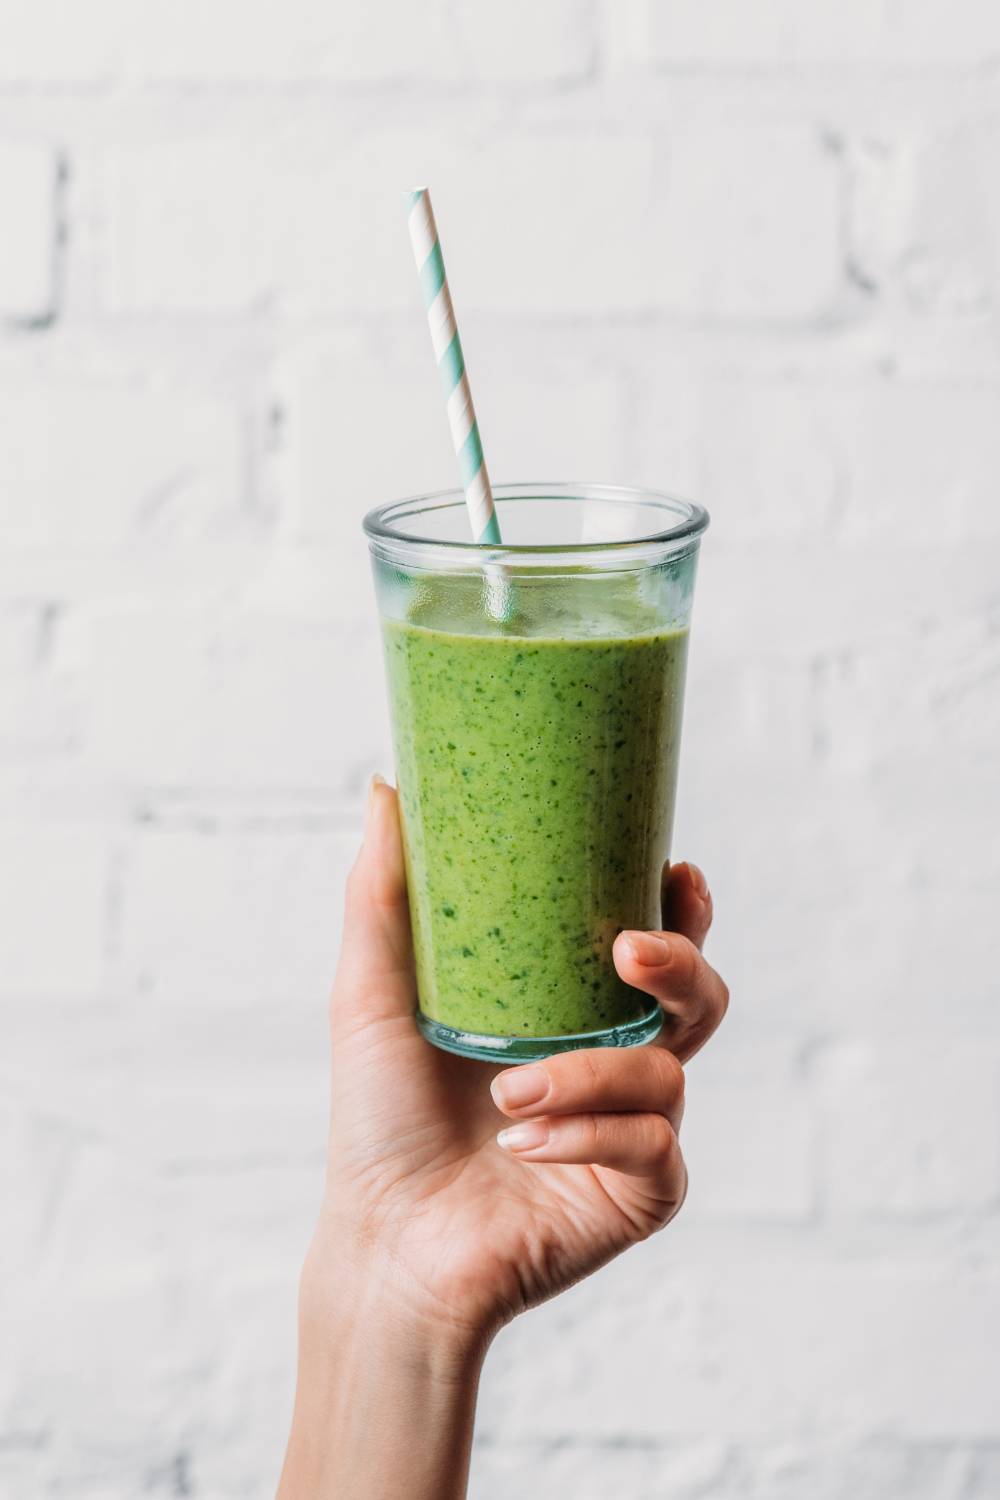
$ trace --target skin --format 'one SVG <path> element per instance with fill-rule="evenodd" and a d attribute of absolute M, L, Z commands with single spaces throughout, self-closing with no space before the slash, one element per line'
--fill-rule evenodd
<path fill-rule="evenodd" d="M 677 1138 L 683 1109 L 683 1064 L 714 1032 L 729 1002 L 726 986 L 700 954 L 712 917 L 711 897 L 697 867 L 682 863 L 664 871 L 662 933 L 620 933 L 614 948 L 615 965 L 625 981 L 656 997 L 666 1014 L 659 1042 L 642 1048 L 580 1051 L 505 1071 L 445 1053 L 424 1042 L 413 1021 L 417 998 L 396 793 L 377 777 L 369 793 L 364 844 L 348 883 L 343 946 L 330 1004 L 333 1069 L 331 1128 L 325 1196 L 300 1286 L 298 1383 L 291 1435 L 277 1500 L 458 1500 L 465 1495 L 478 1380 L 484 1356 L 496 1332 L 517 1314 L 559 1293 L 667 1224 L 682 1205 L 688 1181 Z"/>

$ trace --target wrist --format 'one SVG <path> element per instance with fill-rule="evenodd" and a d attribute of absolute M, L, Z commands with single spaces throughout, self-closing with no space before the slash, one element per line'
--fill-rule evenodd
<path fill-rule="evenodd" d="M 392 1243 L 392 1238 L 367 1229 L 359 1214 L 341 1216 L 328 1201 L 321 1212 L 319 1223 L 305 1260 L 300 1285 L 300 1323 L 305 1314 L 312 1328 L 336 1330 L 337 1339 L 352 1335 L 356 1320 L 361 1319 L 369 1337 L 376 1330 L 390 1338 L 404 1336 L 410 1344 L 432 1346 L 445 1358 L 464 1363 L 473 1356 L 481 1359 L 496 1333 L 508 1319 L 489 1287 L 460 1273 L 446 1278 L 430 1274 L 421 1256 L 414 1257 Z"/>
<path fill-rule="evenodd" d="M 331 1358 L 340 1363 L 351 1348 L 394 1351 L 396 1358 L 419 1361 L 424 1373 L 444 1382 L 481 1363 L 495 1331 L 481 1318 L 431 1296 L 390 1256 L 374 1248 L 337 1246 L 336 1250 L 313 1243 L 307 1255 L 300 1280 L 299 1297 L 300 1362 L 305 1356 L 319 1364 Z"/>
<path fill-rule="evenodd" d="M 278 1500 L 316 1500 L 328 1496 L 343 1500 L 397 1500 L 400 1493 L 421 1500 L 457 1500 L 464 1495 L 480 1371 L 489 1340 L 476 1324 L 442 1314 L 430 1302 L 414 1296 L 395 1266 L 356 1250 L 314 1242 L 307 1256 L 300 1287 L 298 1377 L 292 1431 Z"/>

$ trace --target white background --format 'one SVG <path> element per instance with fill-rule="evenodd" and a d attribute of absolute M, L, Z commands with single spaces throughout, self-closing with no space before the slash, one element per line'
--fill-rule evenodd
<path fill-rule="evenodd" d="M 270 1496 L 291 1412 L 296 1279 L 321 1192 L 328 1082 L 324 1008 L 367 778 L 391 769 L 376 622 L 359 521 L 374 503 L 456 480 L 399 190 L 430 183 L 493 479 L 590 478 L 690 493 L 713 512 L 698 585 L 675 853 L 706 868 L 719 910 L 709 954 L 733 987 L 731 1018 L 689 1077 L 690 1201 L 669 1231 L 499 1338 L 485 1374 L 470 1494 L 599 1500 L 995 1500 L 1000 1494 L 1000 1019 L 997 1014 L 1000 874 L 1000 8 L 991 0 L 80 0 L 2 0 L 0 91 L 0 1493 L 7 1500 Z"/>

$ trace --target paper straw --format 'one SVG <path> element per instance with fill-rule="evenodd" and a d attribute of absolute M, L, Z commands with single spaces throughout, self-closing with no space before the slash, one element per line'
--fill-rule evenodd
<path fill-rule="evenodd" d="M 501 539 L 443 261 L 429 194 L 425 186 L 404 193 L 409 229 L 441 381 L 446 401 L 449 422 L 474 537 L 478 544 L 501 544 Z"/>

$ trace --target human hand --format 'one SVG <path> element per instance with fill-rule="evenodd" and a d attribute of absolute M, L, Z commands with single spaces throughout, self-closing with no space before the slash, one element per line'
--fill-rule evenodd
<path fill-rule="evenodd" d="M 713 910 L 701 872 L 681 863 L 665 879 L 662 933 L 621 933 L 613 952 L 620 977 L 659 1000 L 666 1016 L 657 1042 L 640 1048 L 572 1051 L 507 1070 L 444 1053 L 424 1040 L 414 1022 L 417 998 L 396 792 L 378 779 L 369 792 L 364 845 L 348 882 L 343 944 L 330 1007 L 333 1083 L 327 1180 L 322 1212 L 302 1279 L 299 1388 L 334 1390 L 349 1346 L 379 1339 L 393 1368 L 401 1357 L 421 1372 L 423 1437 L 437 1371 L 445 1385 L 466 1378 L 499 1327 L 517 1313 L 563 1290 L 667 1223 L 684 1201 L 686 1174 L 677 1138 L 683 1106 L 683 1064 L 711 1035 L 727 1009 L 727 987 L 700 955 Z M 441 1474 L 462 1466 L 457 1459 L 428 1480 L 426 1494 L 444 1495 Z M 395 1394 L 393 1421 L 409 1398 Z M 409 1494 L 422 1494 L 408 1469 Z M 355 1492 L 381 1495 L 366 1482 Z"/>
<path fill-rule="evenodd" d="M 683 1062 L 699 1048 L 722 1019 L 727 990 L 700 952 L 712 917 L 711 900 L 701 874 L 686 864 L 672 868 L 665 889 L 664 933 L 619 934 L 613 952 L 621 978 L 658 999 L 666 1014 L 657 1046 L 568 1052 L 506 1070 L 443 1053 L 423 1040 L 413 1021 L 417 1002 L 396 792 L 375 782 L 370 793 L 364 846 L 350 878 L 342 953 L 331 1002 L 333 1105 L 326 1201 L 321 1229 L 337 1247 L 379 1264 L 380 1276 L 415 1308 L 474 1331 L 490 1333 L 515 1314 L 564 1289 L 669 1221 L 682 1203 L 687 1181 L 677 1137 L 683 1106 Z"/>

